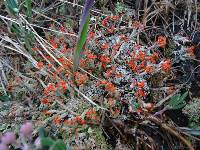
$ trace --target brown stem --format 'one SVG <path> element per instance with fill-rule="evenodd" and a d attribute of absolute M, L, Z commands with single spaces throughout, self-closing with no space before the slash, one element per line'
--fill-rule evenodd
<path fill-rule="evenodd" d="M 169 132 L 170 133 L 182 141 L 189 149 L 190 150 L 194 150 L 194 149 L 190 142 L 187 140 L 180 134 L 172 127 L 168 126 L 167 124 L 163 123 L 158 119 L 152 116 L 147 117 L 146 119 L 151 121 L 158 125 Z"/>

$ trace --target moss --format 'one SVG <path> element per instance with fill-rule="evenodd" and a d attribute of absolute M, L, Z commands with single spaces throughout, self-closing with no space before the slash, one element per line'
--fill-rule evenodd
<path fill-rule="evenodd" d="M 96 142 L 97 149 L 104 150 L 108 150 L 109 148 L 106 142 L 106 140 L 103 134 L 101 129 L 98 127 L 92 127 L 94 128 L 90 128 L 89 127 L 88 132 L 90 136 L 90 138 L 93 138 Z"/>

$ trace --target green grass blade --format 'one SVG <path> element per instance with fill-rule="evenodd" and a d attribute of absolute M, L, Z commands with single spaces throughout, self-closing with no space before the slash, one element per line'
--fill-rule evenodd
<path fill-rule="evenodd" d="M 88 27 L 89 27 L 90 16 L 88 16 L 85 22 L 81 32 L 79 36 L 75 52 L 74 53 L 74 58 L 73 63 L 74 71 L 77 70 L 77 69 L 79 65 L 80 60 L 83 47 L 87 38 Z"/>
<path fill-rule="evenodd" d="M 17 0 L 5 0 L 5 3 L 7 8 L 12 15 L 17 15 L 19 11 L 18 4 Z"/>
<path fill-rule="evenodd" d="M 25 4 L 27 8 L 26 14 L 28 18 L 31 18 L 32 16 L 32 0 L 25 0 Z"/>

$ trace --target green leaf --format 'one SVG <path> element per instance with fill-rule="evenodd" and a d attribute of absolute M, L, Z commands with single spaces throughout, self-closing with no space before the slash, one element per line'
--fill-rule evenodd
<path fill-rule="evenodd" d="M 41 127 L 40 129 L 39 127 L 39 137 L 42 138 L 47 137 L 47 134 L 44 128 L 45 127 Z"/>
<path fill-rule="evenodd" d="M 21 35 L 22 31 L 19 25 L 15 23 L 12 23 L 11 27 L 10 28 L 11 32 L 15 33 L 20 39 L 21 37 Z"/>
<path fill-rule="evenodd" d="M 49 147 L 53 146 L 55 142 L 50 138 L 44 137 L 46 138 L 41 138 L 41 143 L 42 147 L 49 146 Z"/>
<path fill-rule="evenodd" d="M 66 146 L 64 142 L 60 140 L 56 141 L 52 147 L 53 150 L 66 150 Z"/>
<path fill-rule="evenodd" d="M 170 107 L 171 106 L 176 105 L 177 102 L 180 98 L 180 94 L 175 94 L 177 95 L 172 96 L 169 102 Z"/>
<path fill-rule="evenodd" d="M 132 102 L 131 103 L 134 107 L 134 109 L 139 109 L 141 107 L 134 99 L 130 101 Z"/>
<path fill-rule="evenodd" d="M 8 10 L 9 10 L 11 14 L 16 15 L 17 15 L 19 11 L 18 4 L 17 0 L 5 0 L 6 6 Z"/>
<path fill-rule="evenodd" d="M 28 38 L 29 37 L 26 33 L 24 39 L 24 40 L 26 48 L 27 48 L 30 53 L 32 49 L 31 48 L 31 44 Z"/>
<path fill-rule="evenodd" d="M 184 101 L 187 96 L 188 92 L 185 92 L 183 95 L 177 94 L 173 96 L 170 100 L 168 104 L 170 110 L 171 109 L 179 109 L 185 106 L 186 104 L 186 102 Z"/>
<path fill-rule="evenodd" d="M 180 97 L 180 101 L 184 101 L 188 94 L 188 92 L 186 92 Z"/>
<path fill-rule="evenodd" d="M 10 101 L 11 100 L 9 95 L 3 94 L 5 95 L 0 96 L 0 101 L 6 102 L 4 101 Z"/>
<path fill-rule="evenodd" d="M 25 0 L 25 4 L 27 8 L 26 10 L 26 14 L 28 18 L 31 18 L 32 16 L 32 0 Z"/>
<path fill-rule="evenodd" d="M 73 64 L 74 70 L 76 70 L 78 68 L 80 59 L 81 57 L 81 53 L 84 45 L 87 38 L 87 34 L 90 18 L 90 16 L 88 16 L 86 20 L 82 29 L 83 30 L 79 32 L 82 32 L 80 33 L 76 48 L 74 55 L 74 59 Z"/>
<path fill-rule="evenodd" d="M 179 103 L 179 104 L 175 106 L 174 105 L 172 109 L 178 109 L 182 108 L 186 105 L 185 101 L 184 103 Z"/>

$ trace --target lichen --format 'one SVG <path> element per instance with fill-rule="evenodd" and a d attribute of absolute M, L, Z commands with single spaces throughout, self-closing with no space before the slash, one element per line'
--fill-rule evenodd
<path fill-rule="evenodd" d="M 190 104 L 188 104 L 184 107 L 183 112 L 185 114 L 189 117 L 189 126 L 192 127 L 199 127 L 200 125 L 200 98 L 194 98 L 193 100 L 188 103 Z"/>
<path fill-rule="evenodd" d="M 90 136 L 91 139 L 92 137 L 95 141 L 97 149 L 102 150 L 108 150 L 109 148 L 107 142 L 106 144 L 106 140 L 102 132 L 99 127 L 92 127 L 94 128 L 89 128 L 88 131 L 90 132 L 88 132 Z"/>

